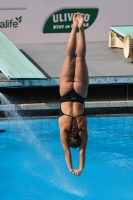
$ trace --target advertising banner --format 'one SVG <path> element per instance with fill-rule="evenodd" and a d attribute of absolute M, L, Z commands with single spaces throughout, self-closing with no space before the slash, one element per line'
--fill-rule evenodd
<path fill-rule="evenodd" d="M 108 41 L 110 26 L 115 25 L 132 25 L 133 14 L 132 9 L 133 1 L 129 0 L 125 2 L 121 2 L 121 0 L 114 1 L 100 0 L 81 0 L 83 1 L 75 0 L 71 1 L 71 0 L 64 1 L 64 0 L 17 0 L 0 0 L 0 31 L 6 36 L 14 43 L 40 43 L 67 42 L 69 34 L 71 30 L 72 22 L 72 17 L 75 12 L 81 12 L 84 17 L 84 27 L 87 41 Z"/>

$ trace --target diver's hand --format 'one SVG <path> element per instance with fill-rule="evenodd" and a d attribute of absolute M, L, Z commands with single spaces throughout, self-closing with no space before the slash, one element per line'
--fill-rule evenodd
<path fill-rule="evenodd" d="M 82 170 L 80 169 L 72 169 L 70 172 L 74 175 L 75 175 L 79 176 L 82 172 Z"/>

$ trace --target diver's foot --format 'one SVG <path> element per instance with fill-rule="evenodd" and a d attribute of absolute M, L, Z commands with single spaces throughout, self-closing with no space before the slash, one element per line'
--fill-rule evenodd
<path fill-rule="evenodd" d="M 77 13 L 77 18 L 78 24 L 78 28 L 81 28 L 79 29 L 83 28 L 84 20 L 84 18 L 82 14 L 81 13 Z"/>
<path fill-rule="evenodd" d="M 76 29 L 78 27 L 77 14 L 76 12 L 73 16 L 73 26 L 72 27 Z"/>

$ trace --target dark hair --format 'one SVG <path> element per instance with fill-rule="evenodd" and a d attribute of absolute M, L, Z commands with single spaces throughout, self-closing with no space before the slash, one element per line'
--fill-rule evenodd
<path fill-rule="evenodd" d="M 78 129 L 77 122 L 75 117 L 73 117 L 72 120 L 72 124 L 70 134 L 69 132 L 68 142 L 70 146 L 70 147 L 75 148 L 79 147 L 81 143 L 81 138 L 78 133 L 79 132 Z"/>

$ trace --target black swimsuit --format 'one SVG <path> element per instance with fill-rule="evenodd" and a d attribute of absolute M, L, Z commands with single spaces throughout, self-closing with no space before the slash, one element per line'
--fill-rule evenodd
<path fill-rule="evenodd" d="M 76 102 L 83 103 L 84 105 L 85 98 L 81 97 L 73 88 L 72 91 L 69 92 L 65 95 L 61 97 L 61 103 L 64 102 L 71 101 L 72 102 Z"/>
<path fill-rule="evenodd" d="M 85 98 L 81 97 L 78 93 L 76 93 L 74 89 L 65 95 L 61 97 L 61 103 L 64 102 L 70 101 L 73 102 L 78 102 L 84 104 Z M 71 119 L 75 118 L 76 120 L 76 117 L 83 116 L 85 116 L 85 111 L 83 112 L 84 113 L 74 117 L 63 113 L 60 107 L 59 117 L 63 116 L 64 115 L 71 117 L 73 118 Z"/>

